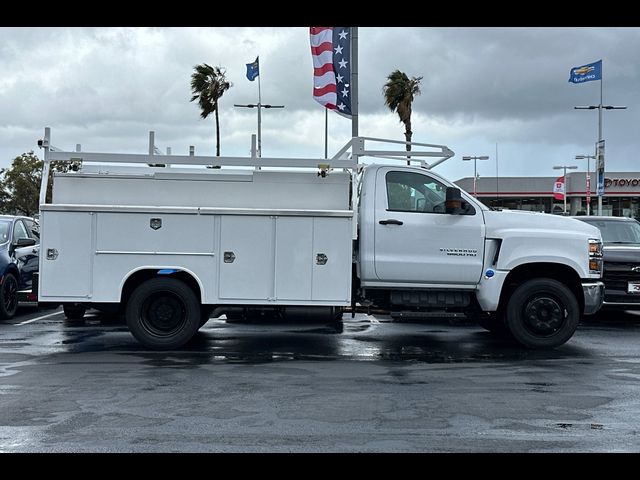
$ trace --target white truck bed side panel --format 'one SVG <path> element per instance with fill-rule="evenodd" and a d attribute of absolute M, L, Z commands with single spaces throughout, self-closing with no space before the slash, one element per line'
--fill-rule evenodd
<path fill-rule="evenodd" d="M 90 278 L 91 272 L 92 246 L 92 214 L 87 212 L 42 212 L 42 249 L 40 267 L 40 281 L 39 290 L 42 301 L 46 301 L 48 297 L 56 297 L 61 296 L 86 300 L 91 292 Z M 47 249 L 55 249 L 58 256 L 54 259 L 47 259 Z"/>
<path fill-rule="evenodd" d="M 40 293 L 42 301 L 58 301 L 119 302 L 123 284 L 130 275 L 140 270 L 176 269 L 192 274 L 200 286 L 203 304 L 349 305 L 351 290 L 351 217 L 335 217 L 258 215 L 199 215 L 191 213 L 119 212 L 87 212 L 43 210 L 43 221 L 46 225 L 43 240 L 43 259 L 47 248 L 55 248 L 60 252 L 57 260 L 43 260 Z M 325 254 L 328 260 L 323 266 L 317 262 L 318 254 Z M 158 219 L 162 224 L 158 229 L 151 228 L 152 224 L 158 226 Z"/>
<path fill-rule="evenodd" d="M 79 173 L 59 174 L 54 177 L 53 204 L 141 205 L 246 208 L 287 208 L 339 210 L 349 208 L 348 197 L 350 175 L 342 172 L 333 172 L 323 179 L 314 172 L 304 173 L 294 173 L 267 171 L 237 171 L 237 179 L 223 171 L 199 174 L 200 181 L 172 178 L 168 176 L 154 177 L 152 168 L 147 175 L 138 174 L 125 177 Z"/>
<path fill-rule="evenodd" d="M 351 238 L 352 218 L 326 218 L 314 217 L 313 248 L 312 300 L 333 300 L 343 302 L 349 302 L 351 294 L 352 245 Z M 324 253 L 327 257 L 327 262 L 323 266 L 316 261 L 317 255 Z"/>

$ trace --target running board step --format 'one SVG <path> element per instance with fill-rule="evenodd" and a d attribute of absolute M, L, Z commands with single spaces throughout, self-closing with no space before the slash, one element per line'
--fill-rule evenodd
<path fill-rule="evenodd" d="M 405 311 L 396 311 L 390 313 L 390 316 L 395 319 L 395 318 L 400 319 L 407 318 L 405 319 L 428 318 L 467 318 L 465 314 L 461 312 L 443 312 L 431 311 L 427 312 Z"/>

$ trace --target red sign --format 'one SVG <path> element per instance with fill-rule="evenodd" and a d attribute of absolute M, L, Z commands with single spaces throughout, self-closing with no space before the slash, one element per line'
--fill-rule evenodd
<path fill-rule="evenodd" d="M 557 178 L 554 184 L 553 192 L 554 196 L 554 199 L 558 200 L 562 200 L 564 199 L 565 191 L 565 187 L 564 176 L 562 176 Z"/>

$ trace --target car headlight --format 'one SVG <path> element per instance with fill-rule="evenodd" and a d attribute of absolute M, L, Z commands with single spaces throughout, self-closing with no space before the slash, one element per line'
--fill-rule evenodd
<path fill-rule="evenodd" d="M 602 242 L 598 239 L 589 239 L 588 245 L 589 259 L 589 274 L 602 274 L 603 257 L 602 250 Z"/>

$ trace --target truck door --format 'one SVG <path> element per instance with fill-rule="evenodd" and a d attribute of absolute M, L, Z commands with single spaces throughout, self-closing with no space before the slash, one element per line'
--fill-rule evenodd
<path fill-rule="evenodd" d="M 382 167 L 376 173 L 374 244 L 375 269 L 378 280 L 392 282 L 443 284 L 475 284 L 480 280 L 482 268 L 485 228 L 481 210 L 474 209 L 468 214 L 445 214 L 446 185 L 426 172 L 420 172 L 407 168 Z"/>

